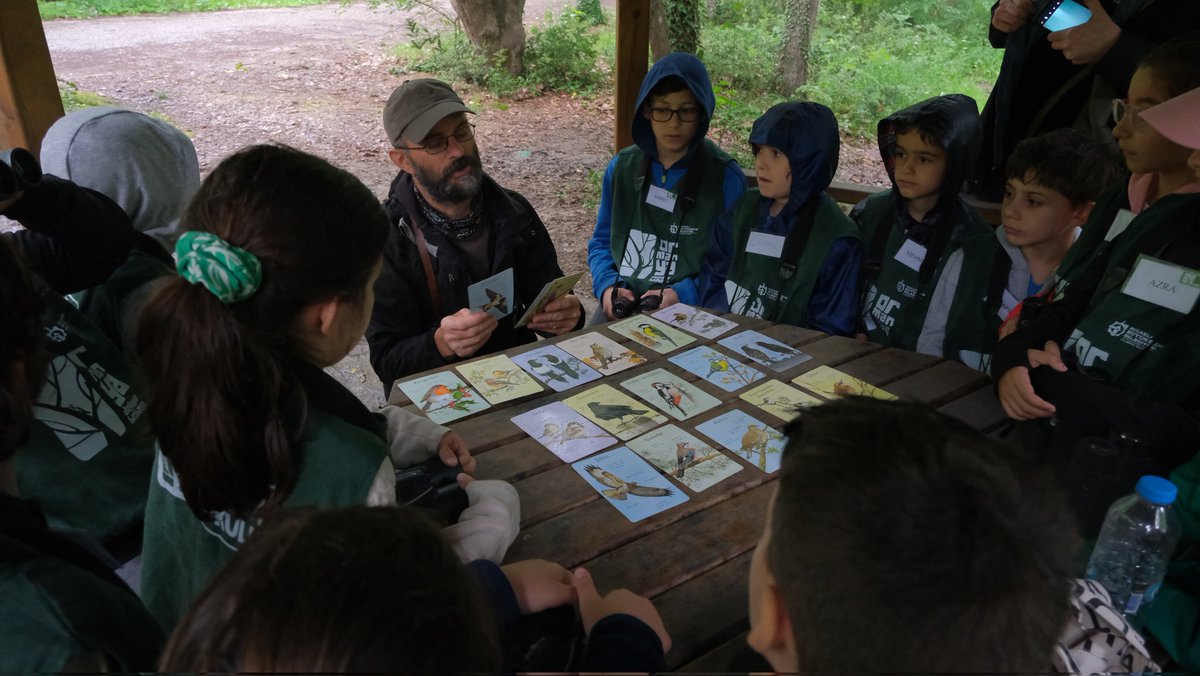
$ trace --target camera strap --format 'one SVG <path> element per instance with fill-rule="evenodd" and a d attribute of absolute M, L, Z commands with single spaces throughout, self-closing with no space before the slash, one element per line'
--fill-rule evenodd
<path fill-rule="evenodd" d="M 822 193 L 817 193 L 801 206 L 796 215 L 795 224 L 786 238 L 780 258 L 779 273 L 783 280 L 789 280 L 796 272 L 798 263 L 814 228 L 816 212 L 820 202 Z"/>

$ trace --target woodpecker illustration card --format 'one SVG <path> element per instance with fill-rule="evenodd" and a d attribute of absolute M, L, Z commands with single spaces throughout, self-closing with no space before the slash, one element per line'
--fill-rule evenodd
<path fill-rule="evenodd" d="M 508 315 L 514 310 L 513 299 L 514 289 L 513 268 L 508 268 L 488 278 L 470 285 L 467 290 L 469 307 L 474 310 L 484 311 L 499 319 Z"/>
<path fill-rule="evenodd" d="M 591 332 L 556 343 L 559 348 L 576 357 L 603 375 L 610 375 L 646 362 L 646 358 L 629 348 L 623 346 L 596 332 Z"/>
<path fill-rule="evenodd" d="M 822 365 L 793 379 L 792 382 L 827 399 L 831 400 L 845 396 L 865 396 L 885 400 L 894 400 L 898 397 L 864 381 L 827 366 Z"/>
<path fill-rule="evenodd" d="M 625 441 L 633 438 L 667 421 L 666 417 L 655 412 L 653 408 L 630 397 L 603 383 L 563 400 L 565 404 L 594 422 L 606 431 Z"/>
<path fill-rule="evenodd" d="M 644 460 L 627 447 L 622 446 L 576 462 L 572 466 L 589 485 L 601 495 L 626 518 L 635 523 L 687 501 L 688 496 L 675 487 Z"/>
<path fill-rule="evenodd" d="M 720 400 L 692 385 L 679 376 L 671 373 L 665 369 L 659 368 L 621 382 L 621 387 L 635 394 L 678 420 L 686 420 L 720 405 Z"/>
<path fill-rule="evenodd" d="M 620 335 L 631 338 L 637 344 L 653 350 L 662 354 L 666 354 L 695 341 L 695 338 L 679 330 L 669 326 L 649 316 L 643 315 L 636 315 L 610 325 L 606 328 Z"/>
<path fill-rule="evenodd" d="M 541 312 L 545 306 L 570 292 L 584 274 L 580 272 L 560 277 L 547 283 L 535 298 L 529 305 L 526 311 L 514 326 L 519 328 L 526 325 L 533 317 Z"/>
<path fill-rule="evenodd" d="M 708 346 L 700 346 L 668 358 L 670 362 L 696 375 L 726 391 L 732 392 L 765 378 L 762 372 L 731 357 L 716 348 Z"/>
<path fill-rule="evenodd" d="M 456 368 L 465 378 L 489 402 L 494 405 L 544 391 L 541 386 L 506 355 L 496 355 L 457 366 Z"/>
<path fill-rule="evenodd" d="M 526 352 L 512 358 L 515 363 L 556 392 L 564 391 L 577 385 L 601 378 L 601 374 L 586 364 L 579 358 L 571 355 L 554 345 L 550 345 Z"/>
<path fill-rule="evenodd" d="M 611 436 L 576 411 L 561 402 L 555 402 L 512 418 L 511 421 L 565 462 L 570 463 L 617 443 L 617 439 Z"/>
<path fill-rule="evenodd" d="M 424 413 L 433 421 L 440 424 L 458 419 L 489 408 L 490 404 L 452 372 L 447 371 L 422 376 L 408 381 L 396 383 L 403 393 Z"/>
<path fill-rule="evenodd" d="M 788 440 L 782 433 L 742 411 L 734 409 L 696 426 L 696 431 L 715 441 L 721 446 L 734 452 L 762 471 L 770 473 L 779 470 L 782 454 Z"/>
<path fill-rule="evenodd" d="M 675 425 L 666 425 L 628 442 L 627 446 L 665 473 L 693 491 L 700 492 L 712 486 L 742 469 L 742 465 Z"/>
<path fill-rule="evenodd" d="M 772 379 L 739 395 L 744 400 L 774 415 L 785 422 L 790 421 L 799 415 L 800 408 L 822 404 L 820 400 L 798 389 L 777 380 Z"/>
<path fill-rule="evenodd" d="M 682 303 L 677 303 L 652 313 L 652 317 L 677 328 L 684 330 L 707 339 L 714 339 L 737 327 L 737 323 Z"/>
<path fill-rule="evenodd" d="M 748 330 L 720 340 L 719 344 L 733 351 L 735 355 L 742 355 L 779 373 L 810 360 L 811 356 L 755 331 Z"/>

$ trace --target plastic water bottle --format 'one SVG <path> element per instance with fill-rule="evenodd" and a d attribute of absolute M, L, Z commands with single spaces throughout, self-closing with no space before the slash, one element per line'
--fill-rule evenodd
<path fill-rule="evenodd" d="M 1087 577 L 1102 583 L 1110 595 L 1113 607 L 1121 611 L 1131 620 L 1152 601 L 1164 577 L 1168 562 L 1180 537 L 1181 525 L 1171 506 L 1177 496 L 1177 488 L 1169 480 L 1147 474 L 1138 480 L 1135 493 L 1116 500 L 1108 511 L 1087 568 Z"/>

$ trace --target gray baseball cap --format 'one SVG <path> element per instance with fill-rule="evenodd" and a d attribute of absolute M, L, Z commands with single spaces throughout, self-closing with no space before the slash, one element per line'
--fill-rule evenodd
<path fill-rule="evenodd" d="M 394 147 L 403 145 L 402 136 L 414 141 L 422 141 L 432 128 L 448 115 L 460 112 L 474 114 L 448 84 L 432 78 L 408 80 L 393 91 L 384 109 L 383 119 L 386 132 Z"/>

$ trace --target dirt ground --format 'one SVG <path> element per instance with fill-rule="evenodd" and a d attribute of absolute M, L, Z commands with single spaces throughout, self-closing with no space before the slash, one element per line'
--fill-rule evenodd
<path fill-rule="evenodd" d="M 403 73 L 390 48 L 407 39 L 403 13 L 386 9 L 375 11 L 362 4 L 343 7 L 337 3 L 303 8 L 236 10 L 211 13 L 50 21 L 44 25 L 57 77 L 132 109 L 165 117 L 193 137 L 203 174 L 233 151 L 251 143 L 282 142 L 322 156 L 356 174 L 382 198 L 395 172 L 385 153 L 388 144 L 379 115 L 392 89 L 404 80 L 424 75 Z M 475 88 L 461 87 L 460 92 L 477 113 L 478 138 L 484 167 L 499 183 L 526 195 L 550 230 L 564 271 L 586 270 L 586 245 L 595 215 L 583 202 L 597 190 L 588 181 L 589 171 L 602 172 L 612 154 L 612 97 L 600 96 L 591 101 L 559 94 L 500 101 Z M 369 405 L 383 404 L 382 389 L 367 361 L 365 342 L 332 371 Z M 883 181 L 874 147 L 859 141 L 844 144 L 838 178 L 865 183 Z M 573 5 L 574 0 L 526 0 L 526 24 L 542 20 L 546 12 Z M 593 307 L 586 274 L 577 292 Z"/>

